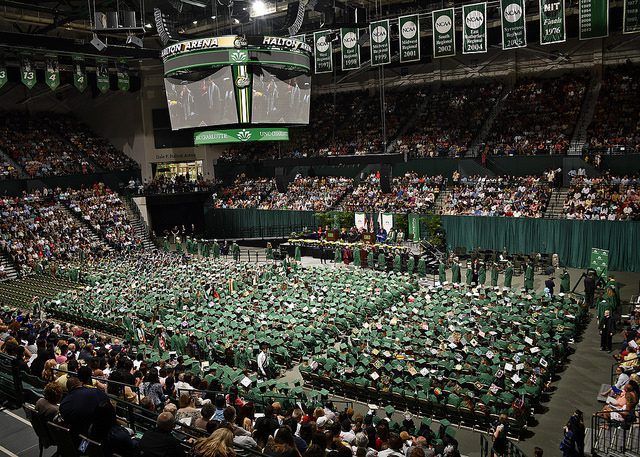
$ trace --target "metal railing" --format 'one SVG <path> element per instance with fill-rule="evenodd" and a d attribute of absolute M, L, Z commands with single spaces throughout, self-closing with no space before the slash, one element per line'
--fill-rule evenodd
<path fill-rule="evenodd" d="M 481 457 L 493 457 L 492 446 L 492 442 L 489 435 L 483 434 L 480 437 L 480 453 Z M 510 440 L 507 440 L 507 448 L 505 453 L 500 455 L 502 457 L 526 457 L 526 455 L 515 443 Z"/>
<path fill-rule="evenodd" d="M 593 414 L 591 424 L 592 429 L 591 442 L 591 451 L 592 455 L 637 455 L 640 451 L 640 429 L 634 412 L 626 416 L 623 421 L 616 421 L 611 419 L 606 412 L 597 412 Z"/>

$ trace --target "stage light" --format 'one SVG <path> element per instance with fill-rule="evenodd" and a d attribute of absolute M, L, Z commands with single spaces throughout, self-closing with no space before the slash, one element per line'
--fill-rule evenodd
<path fill-rule="evenodd" d="M 146 25 L 145 23 L 145 28 L 150 29 L 153 27 L 152 24 L 147 23 Z"/>
<path fill-rule="evenodd" d="M 268 9 L 266 4 L 265 4 L 263 0 L 254 0 L 252 4 L 252 16 L 256 17 L 257 16 L 263 16 L 268 13 Z"/>
<path fill-rule="evenodd" d="M 236 18 L 233 19 L 233 20 L 235 24 L 239 24 L 240 22 L 240 20 Z"/>
<path fill-rule="evenodd" d="M 216 16 L 214 15 L 210 17 L 212 18 L 210 19 L 216 19 Z"/>
<path fill-rule="evenodd" d="M 197 25 L 198 21 L 196 20 L 195 19 L 192 23 L 193 25 Z"/>
<path fill-rule="evenodd" d="M 107 46 L 103 41 L 99 39 L 97 35 L 94 32 L 93 37 L 93 39 L 89 42 L 99 51 L 101 51 L 108 47 Z"/>

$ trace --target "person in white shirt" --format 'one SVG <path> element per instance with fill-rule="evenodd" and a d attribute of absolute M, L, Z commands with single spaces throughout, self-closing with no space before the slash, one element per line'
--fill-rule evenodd
<path fill-rule="evenodd" d="M 265 343 L 261 346 L 261 350 L 257 358 L 258 372 L 262 377 L 267 379 L 271 379 L 271 371 L 269 365 L 269 358 L 268 347 Z"/>
<path fill-rule="evenodd" d="M 607 397 L 613 394 L 615 395 L 619 394 L 624 386 L 629 382 L 630 378 L 624 371 L 622 367 L 618 366 L 616 370 L 617 379 L 615 384 L 610 387 L 607 391 L 601 393 L 601 396 Z"/>

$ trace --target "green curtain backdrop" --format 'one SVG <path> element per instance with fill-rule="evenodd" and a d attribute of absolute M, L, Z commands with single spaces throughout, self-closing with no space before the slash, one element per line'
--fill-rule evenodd
<path fill-rule="evenodd" d="M 477 248 L 500 250 L 506 247 L 508 252 L 528 254 L 537 252 L 558 254 L 562 263 L 572 267 L 585 268 L 589 266 L 591 248 L 601 248 L 610 250 L 610 270 L 619 271 L 640 271 L 640 222 L 604 221 L 584 221 L 467 216 L 442 216 L 442 223 L 446 233 L 447 245 L 453 248 L 460 246 L 469 249 Z"/>
<path fill-rule="evenodd" d="M 252 238 L 275 237 L 286 237 L 293 232 L 302 231 L 305 227 L 311 230 L 317 229 L 317 220 L 312 211 L 289 211 L 246 209 L 216 209 L 205 206 L 205 219 L 206 233 L 209 238 Z"/>

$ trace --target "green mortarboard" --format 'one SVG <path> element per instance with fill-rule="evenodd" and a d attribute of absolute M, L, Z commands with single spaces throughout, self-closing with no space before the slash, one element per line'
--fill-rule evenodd
<path fill-rule="evenodd" d="M 429 417 L 424 417 L 421 422 L 421 424 L 427 427 L 430 427 L 432 423 L 432 419 Z"/>
<path fill-rule="evenodd" d="M 385 413 L 390 416 L 391 415 L 395 412 L 395 410 L 392 405 L 387 405 L 384 409 Z"/>
<path fill-rule="evenodd" d="M 442 419 L 440 422 L 440 426 L 445 428 L 452 424 L 451 423 L 450 421 L 446 419 Z"/>

